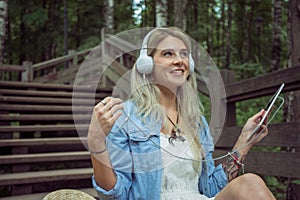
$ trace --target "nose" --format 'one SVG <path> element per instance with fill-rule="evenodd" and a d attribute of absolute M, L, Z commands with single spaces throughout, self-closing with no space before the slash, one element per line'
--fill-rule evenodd
<path fill-rule="evenodd" d="M 177 64 L 182 64 L 184 59 L 181 55 L 177 54 L 176 55 L 174 58 L 173 63 L 179 65 Z"/>

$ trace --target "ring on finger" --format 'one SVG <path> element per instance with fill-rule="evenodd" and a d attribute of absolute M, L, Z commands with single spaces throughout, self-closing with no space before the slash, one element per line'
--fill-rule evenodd
<path fill-rule="evenodd" d="M 107 103 L 105 100 L 102 100 L 101 103 L 105 106 Z"/>

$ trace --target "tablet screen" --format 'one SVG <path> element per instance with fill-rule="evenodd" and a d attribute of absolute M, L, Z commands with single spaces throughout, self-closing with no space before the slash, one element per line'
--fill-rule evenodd
<path fill-rule="evenodd" d="M 265 107 L 266 112 L 265 113 L 260 121 L 260 122 L 249 137 L 248 140 L 249 141 L 256 132 L 261 126 L 266 119 L 268 115 L 269 115 L 272 110 L 272 108 L 277 99 L 283 88 L 285 84 L 283 83 L 282 83 L 278 90 L 276 92 L 270 100 L 266 108 Z"/>

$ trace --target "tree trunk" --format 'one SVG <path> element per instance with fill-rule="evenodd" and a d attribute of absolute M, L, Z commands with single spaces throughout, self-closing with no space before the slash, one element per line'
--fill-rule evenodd
<path fill-rule="evenodd" d="M 274 71 L 278 70 L 280 66 L 281 47 L 281 33 L 282 9 L 282 0 L 274 0 L 273 13 L 273 41 L 271 55 L 271 61 L 270 70 L 271 72 Z"/>
<path fill-rule="evenodd" d="M 77 31 L 76 38 L 76 48 L 78 48 L 80 46 L 81 42 L 81 26 L 80 28 L 81 20 L 80 7 L 80 3 L 77 3 L 76 14 L 77 18 L 76 27 Z"/>
<path fill-rule="evenodd" d="M 8 8 L 7 2 L 9 0 L 0 0 L 0 63 L 3 63 L 4 55 L 4 46 L 6 34 L 7 16 L 7 6 Z"/>
<path fill-rule="evenodd" d="M 193 8 L 194 18 L 194 24 L 196 24 L 197 26 L 198 22 L 198 5 L 197 0 L 194 0 L 193 2 L 193 6 L 194 10 Z"/>
<path fill-rule="evenodd" d="M 248 2 L 242 1 L 235 1 L 236 3 L 237 8 L 235 10 L 235 14 L 237 18 L 236 25 L 236 30 L 241 30 L 236 32 L 236 35 L 237 33 L 239 39 L 238 39 L 236 44 L 237 52 L 239 52 L 237 56 L 239 61 L 239 63 L 243 63 L 247 61 L 246 59 L 248 55 L 249 46 L 248 43 L 247 38 L 246 38 L 248 34 L 248 11 L 246 8 L 246 3 Z"/>
<path fill-rule="evenodd" d="M 247 23 L 248 21 L 248 28 L 246 29 L 247 31 L 248 32 L 244 34 L 246 34 L 248 38 L 247 39 L 248 43 L 246 44 L 248 52 L 247 50 L 247 56 L 246 58 L 247 62 L 250 62 L 253 56 L 252 55 L 252 45 L 253 47 L 252 40 L 252 31 L 253 23 L 255 2 L 253 1 L 251 1 L 250 4 L 250 9 L 247 19 L 248 17 Z M 258 39 L 256 42 L 258 43 Z"/>
<path fill-rule="evenodd" d="M 115 32 L 114 31 L 114 0 L 106 0 L 104 4 L 105 8 L 105 12 L 106 20 L 105 18 L 106 28 L 107 28 L 106 32 L 111 33 Z"/>
<path fill-rule="evenodd" d="M 290 0 L 289 3 L 288 27 L 288 56 L 289 58 L 288 67 L 300 66 L 300 30 L 299 32 L 300 26 L 300 5 L 299 0 Z M 294 121 L 300 121 L 300 91 L 294 91 L 296 92 L 291 92 L 286 94 L 285 112 L 285 118 L 287 122 Z"/>
<path fill-rule="evenodd" d="M 210 3 L 208 0 L 206 3 L 206 11 L 207 9 L 206 18 L 206 42 L 207 48 L 206 50 L 208 54 L 211 54 L 211 48 L 210 33 L 210 28 L 209 23 L 210 25 Z"/>
<path fill-rule="evenodd" d="M 163 27 L 167 26 L 168 8 L 167 4 L 167 0 L 156 0 L 155 10 L 156 16 L 156 27 Z"/>
<path fill-rule="evenodd" d="M 20 33 L 19 31 L 20 37 L 20 46 L 21 48 L 25 47 L 26 43 L 27 33 L 26 27 L 24 21 L 23 22 L 25 13 L 26 12 L 24 7 L 22 7 L 21 13 L 19 17 L 20 17 L 20 23 L 19 28 L 20 26 Z M 19 64 L 22 64 L 24 60 L 25 62 L 26 56 L 26 55 L 24 51 L 21 51 L 19 54 Z"/>
<path fill-rule="evenodd" d="M 186 31 L 187 26 L 186 17 L 186 8 L 187 0 L 174 0 L 174 14 L 173 12 L 174 18 L 174 22 L 175 26 L 179 27 L 180 28 L 185 31 Z"/>
<path fill-rule="evenodd" d="M 226 21 L 227 17 L 226 16 L 225 7 L 226 1 L 224 1 L 226 0 L 222 1 L 221 10 L 221 23 L 222 21 L 221 28 L 222 29 L 221 36 L 221 44 L 220 49 L 221 47 L 221 54 L 220 52 L 221 57 L 225 57 L 226 53 L 225 43 L 226 39 L 226 33 L 225 29 L 226 25 Z M 220 66 L 225 66 L 225 62 L 223 60 L 223 58 Z"/>
<path fill-rule="evenodd" d="M 215 42 L 214 41 L 214 33 L 216 20 L 215 19 L 215 10 L 214 8 L 216 4 L 215 0 L 212 0 L 211 2 L 210 13 L 209 11 L 210 15 L 210 42 L 211 46 L 210 50 L 210 54 L 211 56 L 215 56 L 214 47 Z"/>
<path fill-rule="evenodd" d="M 226 39 L 226 54 L 225 69 L 229 69 L 230 64 L 231 60 L 231 25 L 233 13 L 232 12 L 232 0 L 228 0 L 228 15 L 227 22 Z"/>

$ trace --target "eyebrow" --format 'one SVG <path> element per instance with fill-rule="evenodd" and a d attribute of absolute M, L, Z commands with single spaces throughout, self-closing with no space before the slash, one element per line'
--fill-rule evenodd
<path fill-rule="evenodd" d="M 176 51 L 176 49 L 159 49 L 161 48 L 157 49 L 158 50 L 162 51 L 160 52 L 169 51 Z M 189 50 L 185 48 L 183 49 L 179 49 L 179 51 L 187 51 Z"/>

